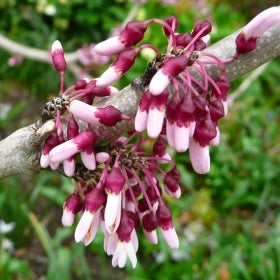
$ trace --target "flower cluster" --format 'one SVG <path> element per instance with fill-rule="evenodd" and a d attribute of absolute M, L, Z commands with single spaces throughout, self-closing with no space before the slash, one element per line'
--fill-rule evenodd
<path fill-rule="evenodd" d="M 138 241 L 136 230 L 141 224 L 146 238 L 153 244 L 158 243 L 157 228 L 159 228 L 168 245 L 174 249 L 178 248 L 179 242 L 172 220 L 172 214 L 163 199 L 162 184 L 166 194 L 179 198 L 181 193 L 179 185 L 180 174 L 174 164 L 158 154 L 166 154 L 164 145 L 157 140 L 154 145 L 153 154 L 148 156 L 143 147 L 142 137 L 135 133 L 130 138 L 122 137 L 110 145 L 111 149 L 105 162 L 92 171 L 81 166 L 77 168 L 73 177 L 75 187 L 74 191 L 65 202 L 62 220 L 63 226 L 69 226 L 73 224 L 75 215 L 81 211 L 81 217 L 75 232 L 76 243 L 81 241 L 86 245 L 90 244 L 96 235 L 99 226 L 104 234 L 104 248 L 107 254 L 112 256 L 112 266 L 124 267 L 127 259 L 131 261 L 133 268 L 137 264 L 136 254 L 138 247 Z M 168 171 L 160 166 L 159 161 L 163 167 L 168 166 Z"/>
<path fill-rule="evenodd" d="M 133 122 L 131 118 L 123 114 L 113 106 L 95 107 L 95 99 L 117 94 L 117 89 L 111 86 L 97 86 L 98 79 L 88 80 L 82 79 L 75 82 L 76 83 L 65 90 L 61 81 L 60 86 L 60 95 L 52 99 L 46 104 L 42 113 L 42 122 L 52 119 L 56 120 L 55 129 L 43 145 L 40 162 L 42 167 L 63 170 L 63 174 L 73 178 L 74 184 L 74 191 L 65 201 L 62 219 L 63 226 L 71 226 L 74 222 L 76 214 L 80 214 L 81 217 L 76 229 L 75 236 L 76 243 L 81 241 L 86 245 L 90 244 L 96 235 L 99 225 L 104 235 L 104 247 L 107 254 L 113 256 L 112 263 L 115 266 L 123 267 L 129 258 L 134 268 L 137 262 L 136 255 L 138 244 L 136 229 L 141 225 L 148 240 L 152 243 L 157 243 L 157 228 L 160 229 L 166 241 L 171 248 L 178 248 L 179 242 L 172 220 L 172 215 L 163 198 L 164 193 L 177 198 L 182 194 L 179 185 L 180 174 L 166 151 L 166 142 L 161 136 L 154 142 L 152 153 L 148 153 L 143 147 L 147 140 L 143 138 L 142 134 L 135 131 L 129 138 L 110 136 L 110 143 L 102 143 L 101 148 L 96 141 L 102 136 L 102 130 L 95 129 L 96 126 L 112 127 L 122 120 Z M 60 75 L 63 82 L 66 65 L 61 44 L 55 40 L 52 50 L 53 65 Z"/>
<path fill-rule="evenodd" d="M 210 169 L 209 145 L 218 145 L 219 139 L 218 120 L 227 113 L 226 94 L 230 86 L 229 82 L 226 76 L 223 63 L 216 57 L 203 51 L 209 39 L 209 34 L 212 28 L 210 22 L 206 21 L 197 22 L 191 33 L 175 33 L 179 22 L 175 17 L 170 16 L 163 22 L 156 19 L 140 22 L 132 22 L 120 34 L 96 45 L 97 52 L 106 55 L 118 54 L 118 56 L 114 63 L 101 75 L 97 82 L 98 85 L 107 86 L 119 79 L 132 65 L 139 50 L 143 48 L 152 48 L 157 55 L 151 67 L 154 67 L 154 74 L 150 79 L 141 99 L 135 120 L 135 129 L 139 132 L 147 131 L 149 137 L 156 138 L 160 135 L 165 136 L 169 145 L 179 152 L 184 152 L 189 149 L 190 157 L 194 170 L 199 173 L 207 173 Z M 145 44 L 133 48 L 143 37 L 148 25 L 155 22 L 163 25 L 164 34 L 167 38 L 168 46 L 164 55 L 160 55 L 158 50 L 153 46 Z M 206 67 L 214 63 L 220 67 L 220 75 L 214 80 L 207 74 Z M 192 75 L 191 71 L 197 73 L 197 78 Z"/>
<path fill-rule="evenodd" d="M 175 249 L 180 245 L 172 219 L 172 214 L 165 202 L 165 196 L 179 198 L 182 192 L 179 185 L 180 173 L 167 151 L 168 145 L 178 152 L 189 151 L 190 159 L 194 170 L 199 174 L 207 173 L 210 169 L 209 146 L 219 144 L 218 121 L 227 114 L 227 103 L 226 96 L 230 86 L 222 60 L 205 50 L 212 27 L 210 21 L 198 21 L 190 33 L 177 33 L 178 19 L 170 15 L 165 21 L 157 19 L 129 22 L 119 34 L 94 46 L 94 54 L 109 56 L 116 55 L 115 61 L 100 77 L 91 80 L 81 79 L 65 90 L 64 85 L 64 75 L 66 64 L 62 47 L 59 41 L 55 41 L 51 50 L 53 65 L 60 75 L 60 83 L 59 96 L 52 99 L 46 104 L 42 113 L 42 123 L 53 118 L 56 122 L 55 129 L 43 146 L 40 162 L 42 167 L 62 170 L 65 175 L 73 178 L 74 190 L 65 201 L 62 219 L 63 226 L 73 226 L 76 215 L 80 217 L 75 233 L 75 242 L 83 242 L 86 246 L 92 242 L 99 227 L 104 235 L 104 249 L 108 255 L 112 255 L 112 266 L 124 267 L 128 259 L 135 268 L 137 261 L 136 254 L 138 247 L 137 229 L 141 228 L 149 242 L 154 244 L 158 242 L 157 232 L 160 231 L 169 246 Z M 112 84 L 123 76 L 133 65 L 138 53 L 145 47 L 154 51 L 155 57 L 149 64 L 143 76 L 135 82 L 140 89 L 141 96 L 135 118 L 124 114 L 114 106 L 98 107 L 95 101 L 119 93 Z M 259 20 L 266 18 L 266 29 L 279 21 L 278 8 L 272 8 L 248 25 L 236 38 L 237 53 L 251 50 L 251 39 L 262 35 L 252 33 L 253 26 L 259 26 Z M 160 24 L 167 41 L 166 51 L 162 54 L 155 46 L 148 44 L 140 44 L 149 26 L 154 23 Z M 110 133 L 110 128 L 122 121 L 129 122 L 134 128 L 129 135 Z M 219 73 L 214 80 L 208 73 L 207 67 L 215 65 Z M 273 15 L 272 21 L 268 20 L 268 15 Z"/>

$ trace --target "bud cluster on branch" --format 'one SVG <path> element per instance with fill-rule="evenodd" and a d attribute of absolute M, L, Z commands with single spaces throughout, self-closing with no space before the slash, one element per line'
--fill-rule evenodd
<path fill-rule="evenodd" d="M 67 65 L 62 46 L 58 40 L 53 43 L 51 54 L 54 67 L 60 76 L 59 95 L 45 104 L 39 129 L 34 128 L 35 134 L 42 130 L 46 124 L 54 124 L 47 132 L 48 137 L 43 143 L 40 158 L 40 167 L 63 171 L 64 175 L 73 178 L 73 192 L 65 201 L 62 218 L 63 226 L 72 226 L 78 213 L 80 218 L 75 233 L 75 242 L 83 242 L 86 246 L 93 241 L 99 227 L 104 235 L 104 248 L 107 254 L 112 256 L 112 266 L 124 267 L 128 259 L 134 268 L 137 262 L 136 253 L 138 249 L 137 229 L 141 228 L 149 242 L 158 243 L 158 231 L 160 231 L 168 245 L 174 249 L 178 248 L 179 240 L 172 219 L 172 214 L 165 200 L 166 196 L 177 198 L 181 196 L 180 175 L 176 163 L 168 152 L 171 147 L 180 154 L 188 151 L 193 169 L 201 175 L 210 171 L 210 147 L 219 144 L 220 136 L 218 121 L 228 113 L 227 96 L 231 81 L 253 68 L 279 55 L 280 31 L 279 33 L 280 7 L 272 7 L 258 15 L 240 31 L 211 47 L 207 47 L 212 27 L 210 21 L 198 21 L 189 33 L 177 33 L 179 21 L 175 16 L 169 16 L 166 20 L 154 19 L 129 22 L 120 34 L 96 45 L 95 50 L 99 55 L 116 56 L 115 61 L 99 78 L 78 80 L 66 89 L 64 83 L 64 75 Z M 149 64 L 143 75 L 134 80 L 130 86 L 120 91 L 112 85 L 132 67 L 140 50 L 148 48 L 155 52 L 155 57 Z M 167 43 L 166 49 L 162 52 L 156 46 L 142 42 L 145 33 L 153 24 L 160 24 Z M 244 60 L 256 57 L 255 64 L 243 66 Z M 268 54 L 261 48 L 270 48 L 273 42 L 277 47 Z"/>

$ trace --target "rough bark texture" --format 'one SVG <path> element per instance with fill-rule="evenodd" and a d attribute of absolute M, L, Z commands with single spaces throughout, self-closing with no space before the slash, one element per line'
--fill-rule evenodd
<path fill-rule="evenodd" d="M 34 129 L 34 125 L 22 128 L 18 130 L 0 142 L 0 178 L 17 173 L 28 172 L 36 172 L 40 170 L 39 161 L 41 147 L 44 140 L 48 137 L 54 126 L 54 121 L 49 121 L 38 130 Z M 257 49 L 249 53 L 242 55 L 236 60 L 225 65 L 228 77 L 232 81 L 263 64 L 275 58 L 280 55 L 280 24 L 277 24 L 263 35 L 258 42 Z M 130 85 L 120 91 L 119 95 L 111 97 L 102 102 L 101 106 L 109 105 L 113 105 L 127 115 L 134 116 L 136 112 L 139 96 L 135 88 Z M 223 60 L 233 56 L 235 52 L 235 43 L 236 32 L 206 49 L 205 51 L 215 55 Z M 122 122 L 112 129 L 116 134 L 121 130 L 130 128 L 126 123 Z M 212 77 L 217 77 L 219 69 L 214 66 L 207 70 Z"/>

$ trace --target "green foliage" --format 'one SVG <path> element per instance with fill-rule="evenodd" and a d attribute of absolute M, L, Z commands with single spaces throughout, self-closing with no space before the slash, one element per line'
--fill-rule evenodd
<path fill-rule="evenodd" d="M 130 279 L 136 280 L 153 279 L 158 280 L 173 279 L 177 280 L 194 279 L 219 280 L 228 279 L 256 279 L 271 280 L 279 278 L 280 268 L 280 246 L 279 242 L 280 224 L 280 187 L 279 171 L 280 153 L 279 145 L 280 93 L 279 70 L 280 62 L 278 58 L 269 64 L 262 76 L 251 83 L 250 87 L 235 102 L 229 109 L 229 115 L 220 122 L 221 140 L 220 146 L 211 148 L 211 172 L 206 175 L 198 175 L 193 172 L 186 154 L 177 155 L 176 160 L 182 174 L 181 182 L 183 194 L 180 200 L 168 200 L 174 216 L 175 225 L 180 237 L 180 247 L 175 253 L 167 246 L 160 235 L 159 245 L 150 245 L 144 237 L 143 233 L 139 232 L 140 243 L 137 269 L 132 269 L 129 265 L 125 270 L 111 269 L 111 258 L 107 258 L 103 250 L 103 234 L 98 234 L 92 245 L 86 248 L 73 242 L 74 227 L 62 228 L 60 222 L 63 202 L 73 187 L 71 181 L 51 172 L 44 172 L 32 177 L 26 175 L 7 178 L 0 180 L 0 219 L 7 223 L 15 222 L 15 229 L 9 233 L 0 236 L 0 243 L 3 238 L 9 238 L 14 244 L 15 252 L 0 249 L 0 279 L 38 279 L 42 277 L 49 280 L 62 279 Z M 59 38 L 66 51 L 73 51 L 85 43 L 99 41 L 106 38 L 112 27 L 116 27 L 126 16 L 133 3 L 126 1 L 93 1 L 89 0 L 61 1 L 17 1 L 0 1 L 0 30 L 8 37 L 29 46 L 47 49 L 54 39 Z M 12 68 L 4 63 L 10 55 L 1 50 L 0 55 L 1 64 L 0 69 L 1 82 L 7 80 L 21 83 L 44 101 L 48 95 L 57 93 L 58 76 L 50 65 L 46 65 L 31 61 L 25 61 L 22 65 Z M 146 5 L 139 8 L 136 18 L 140 20 L 153 17 L 165 18 L 168 14 L 176 14 L 180 19 L 180 30 L 191 30 L 194 20 L 198 19 L 198 11 L 191 9 L 182 1 L 176 6 L 160 5 L 158 1 L 149 1 Z M 213 40 L 217 40 L 241 27 L 247 21 L 242 10 L 235 9 L 223 2 L 216 6 L 217 1 L 211 1 L 213 6 L 211 10 L 216 27 Z M 22 110 L 29 110 L 28 103 L 22 102 L 13 107 L 4 115 L 0 115 L 0 129 L 6 129 Z M 165 43 L 157 26 L 153 25 L 154 30 L 147 33 L 145 40 L 164 49 Z M 148 59 L 143 55 L 141 61 L 137 63 L 129 74 L 119 85 L 124 85 L 143 71 Z M 57 9 L 57 13 L 51 16 L 44 13 L 46 4 L 53 4 Z M 233 83 L 233 89 L 237 88 L 247 76 Z M 74 78 L 69 74 L 65 82 L 69 85 Z M 247 10 L 247 18 L 253 13 Z M 2 102 L 6 97 L 1 94 Z"/>

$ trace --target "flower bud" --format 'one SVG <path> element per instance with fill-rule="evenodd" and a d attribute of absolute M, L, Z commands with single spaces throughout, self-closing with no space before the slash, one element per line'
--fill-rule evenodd
<path fill-rule="evenodd" d="M 58 72 L 64 72 L 66 68 L 66 61 L 64 55 L 63 49 L 61 44 L 60 41 L 57 40 L 53 42 L 51 50 L 52 61 L 55 68 Z"/>

